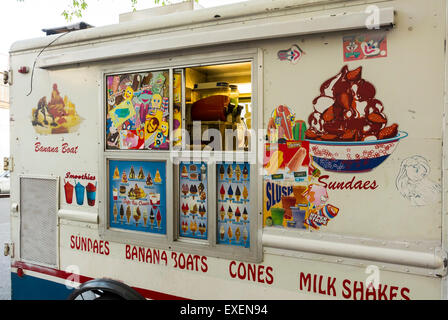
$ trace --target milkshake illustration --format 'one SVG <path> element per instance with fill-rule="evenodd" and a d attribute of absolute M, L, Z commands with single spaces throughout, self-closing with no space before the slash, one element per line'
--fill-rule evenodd
<path fill-rule="evenodd" d="M 95 205 L 96 191 L 96 182 L 94 186 L 92 183 L 88 183 L 87 187 L 86 185 L 87 201 L 89 206 L 93 206 Z"/>

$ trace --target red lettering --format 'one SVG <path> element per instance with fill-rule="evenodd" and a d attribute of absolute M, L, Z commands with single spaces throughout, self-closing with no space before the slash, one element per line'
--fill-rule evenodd
<path fill-rule="evenodd" d="M 328 277 L 327 280 L 327 294 L 330 295 L 336 296 L 335 284 L 336 278 L 332 277 Z"/>
<path fill-rule="evenodd" d="M 273 271 L 272 267 L 268 266 L 266 269 L 266 276 L 265 280 L 267 284 L 271 285 L 272 284 L 274 280 L 273 276 L 271 272 Z"/>
<path fill-rule="evenodd" d="M 180 252 L 178 261 L 179 267 L 179 268 L 183 270 L 184 268 L 185 270 L 185 263 L 186 265 L 185 257 L 183 253 L 181 253 Z"/>
<path fill-rule="evenodd" d="M 127 245 L 125 247 L 125 255 L 126 259 L 129 259 L 127 260 L 131 259 L 130 251 L 130 247 L 131 246 Z"/>
<path fill-rule="evenodd" d="M 240 263 L 238 267 L 238 275 L 239 279 L 244 280 L 246 277 L 246 269 L 244 264 L 242 263 Z"/>
<path fill-rule="evenodd" d="M 318 182 L 324 186 L 326 189 L 327 187 L 327 183 L 324 181 L 323 180 L 329 179 L 329 176 L 327 175 L 323 175 L 318 178 Z"/>
<path fill-rule="evenodd" d="M 366 290 L 365 296 L 365 300 L 370 300 L 369 298 L 371 295 L 372 297 L 371 301 L 372 300 L 376 300 L 376 290 L 373 285 L 373 283 L 370 283 Z"/>
<path fill-rule="evenodd" d="M 233 272 L 232 267 L 236 265 L 236 262 L 235 261 L 231 261 L 231 263 L 229 265 L 229 273 L 232 278 L 236 278 L 237 275 L 236 272 Z"/>
<path fill-rule="evenodd" d="M 174 252 L 172 252 L 171 255 L 172 260 L 174 261 L 174 266 L 172 267 L 176 268 L 177 266 L 177 254 Z"/>
<path fill-rule="evenodd" d="M 71 240 L 70 248 L 73 249 L 75 248 L 75 244 L 74 237 L 72 234 L 70 238 Z"/>
<path fill-rule="evenodd" d="M 133 246 L 131 255 L 132 259 L 133 260 L 138 257 L 138 252 L 136 247 L 134 246 Z"/>
<path fill-rule="evenodd" d="M 107 241 L 105 241 L 105 250 L 104 254 L 107 255 L 111 254 L 110 253 L 109 246 L 109 242 Z"/>
<path fill-rule="evenodd" d="M 411 293 L 410 292 L 410 290 L 409 289 L 405 287 L 406 288 L 402 288 L 401 291 L 401 295 L 404 300 L 410 300 L 409 296 L 407 294 Z"/>
<path fill-rule="evenodd" d="M 202 256 L 201 259 L 202 264 L 201 271 L 205 273 L 208 271 L 207 258 L 208 257 Z"/>
<path fill-rule="evenodd" d="M 306 286 L 308 286 L 307 291 L 310 292 L 311 290 L 311 276 L 312 275 L 308 274 L 305 276 L 303 272 L 301 272 L 299 278 L 299 290 L 303 291 L 303 288 Z"/>
<path fill-rule="evenodd" d="M 194 270 L 194 264 L 193 257 L 189 254 L 187 258 L 187 270 Z"/>
<path fill-rule="evenodd" d="M 380 283 L 378 290 L 378 300 L 388 300 L 387 294 L 385 293 L 387 289 L 388 286 L 387 285 L 383 286 Z"/>
<path fill-rule="evenodd" d="M 162 251 L 161 260 L 165 262 L 165 265 L 169 264 L 168 263 L 167 255 L 165 251 Z"/>
<path fill-rule="evenodd" d="M 264 266 L 260 265 L 258 268 L 258 282 L 263 283 L 265 282 L 264 279 L 263 280 L 261 276 L 264 275 Z"/>
<path fill-rule="evenodd" d="M 326 294 L 326 291 L 321 289 L 323 277 L 322 275 L 320 276 L 319 277 L 319 286 L 318 290 L 319 294 Z"/>
<path fill-rule="evenodd" d="M 355 281 L 353 287 L 353 299 L 358 301 L 357 297 L 358 292 L 360 294 L 360 298 L 359 300 L 363 300 L 364 298 L 364 286 L 362 281 Z M 359 283 L 359 288 L 358 286 Z"/>
<path fill-rule="evenodd" d="M 391 286 L 390 289 L 390 300 L 392 300 L 397 296 L 397 292 L 395 291 L 398 291 L 399 288 L 396 286 Z"/>
<path fill-rule="evenodd" d="M 342 281 L 343 290 L 342 294 L 345 299 L 350 299 L 351 295 L 351 291 L 349 285 L 350 287 L 351 281 L 347 279 L 346 279 Z"/>
<path fill-rule="evenodd" d="M 145 260 L 147 264 L 148 262 L 151 263 L 153 262 L 151 250 L 147 249 L 149 250 L 146 250 L 146 253 Z"/>

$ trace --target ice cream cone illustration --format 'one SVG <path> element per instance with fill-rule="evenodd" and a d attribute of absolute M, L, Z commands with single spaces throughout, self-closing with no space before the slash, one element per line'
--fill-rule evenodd
<path fill-rule="evenodd" d="M 148 217 L 148 213 L 146 207 L 143 212 L 143 217 L 144 227 L 148 226 L 147 225 Z"/>
<path fill-rule="evenodd" d="M 119 211 L 120 216 L 120 220 L 123 224 L 124 214 L 124 210 L 123 205 L 120 205 L 120 213 Z"/>
<path fill-rule="evenodd" d="M 241 213 L 238 206 L 235 212 L 235 216 L 236 222 L 239 222 L 241 217 Z"/>
<path fill-rule="evenodd" d="M 199 206 L 199 207 L 198 211 L 201 217 L 203 217 L 205 215 L 206 211 L 205 206 Z"/>
<path fill-rule="evenodd" d="M 181 176 L 181 177 L 186 178 L 188 177 L 188 172 L 186 166 L 184 165 L 182 169 Z"/>
<path fill-rule="evenodd" d="M 191 193 L 193 197 L 193 201 L 196 195 L 198 190 L 197 189 L 196 184 L 195 186 L 194 184 L 190 186 L 190 193 Z"/>
<path fill-rule="evenodd" d="M 221 185 L 220 192 L 221 200 L 224 200 L 225 196 L 225 192 L 224 185 Z"/>
<path fill-rule="evenodd" d="M 184 202 L 181 207 L 181 209 L 184 215 L 188 215 L 187 214 L 189 210 L 188 204 L 184 204 Z"/>
<path fill-rule="evenodd" d="M 203 235 L 205 233 L 206 229 L 205 223 L 203 224 L 200 223 L 199 226 L 198 231 L 199 229 L 200 234 Z"/>
<path fill-rule="evenodd" d="M 198 186 L 198 193 L 202 193 L 203 192 L 205 188 L 203 183 L 201 182 Z"/>
<path fill-rule="evenodd" d="M 116 204 L 114 204 L 113 211 L 114 222 L 117 222 L 118 210 Z"/>
<path fill-rule="evenodd" d="M 127 224 L 131 223 L 130 222 L 131 214 L 131 208 L 129 205 L 126 210 L 126 214 Z"/>
<path fill-rule="evenodd" d="M 241 192 L 238 186 L 237 187 L 237 188 L 235 192 L 235 195 L 236 201 L 239 201 L 241 197 Z"/>
<path fill-rule="evenodd" d="M 153 226 L 155 218 L 153 210 L 151 209 L 149 218 L 150 220 L 151 230 L 153 227 Z"/>
<path fill-rule="evenodd" d="M 225 165 L 221 165 L 220 168 L 220 172 L 219 170 L 220 175 L 220 179 L 223 180 L 224 178 L 225 171 L 224 166 Z"/>
<path fill-rule="evenodd" d="M 190 224 L 190 230 L 192 231 L 193 235 L 194 237 L 194 235 L 197 230 L 198 229 L 197 224 L 195 221 L 191 221 Z"/>
<path fill-rule="evenodd" d="M 243 174 L 244 181 L 245 180 L 247 180 L 249 172 L 246 166 L 247 165 L 245 165 L 242 172 Z"/>
<path fill-rule="evenodd" d="M 233 212 L 231 207 L 229 206 L 227 213 L 228 219 L 231 220 L 233 216 Z"/>
<path fill-rule="evenodd" d="M 232 165 L 229 165 L 227 169 L 227 174 L 230 180 L 232 178 L 233 174 L 233 172 Z"/>
<path fill-rule="evenodd" d="M 153 185 L 153 181 L 150 173 L 149 172 L 146 180 L 146 185 L 150 186 Z"/>
<path fill-rule="evenodd" d="M 183 221 L 182 224 L 182 226 L 181 227 L 183 232 L 185 233 L 188 229 L 188 223 Z"/>
<path fill-rule="evenodd" d="M 227 191 L 228 196 L 230 200 L 232 200 L 233 194 L 233 190 L 231 185 L 230 185 Z"/>
<path fill-rule="evenodd" d="M 223 206 L 221 206 L 220 213 L 221 220 L 224 221 L 225 215 L 225 210 Z"/>
<path fill-rule="evenodd" d="M 242 195 L 244 200 L 247 200 L 249 195 L 246 186 L 244 186 Z"/>
<path fill-rule="evenodd" d="M 243 231 L 243 238 L 245 244 L 248 238 L 248 232 L 246 228 L 244 228 Z"/>
<path fill-rule="evenodd" d="M 162 219 L 161 214 L 159 209 L 157 212 L 156 218 L 157 224 L 157 228 L 160 229 L 161 221 Z"/>
<path fill-rule="evenodd" d="M 220 239 L 223 240 L 225 235 L 225 230 L 224 226 L 221 226 L 220 231 Z"/>
<path fill-rule="evenodd" d="M 235 231 L 235 236 L 238 243 L 241 235 L 241 233 L 239 227 L 237 227 Z"/>
<path fill-rule="evenodd" d="M 240 179 L 241 174 L 241 170 L 238 164 L 235 169 L 235 174 L 238 182 Z"/>
<path fill-rule="evenodd" d="M 187 196 L 188 192 L 189 194 L 189 189 L 187 184 L 183 184 L 181 190 L 183 195 L 186 196 Z"/>
<path fill-rule="evenodd" d="M 248 217 L 248 213 L 246 209 L 247 208 L 244 208 L 242 216 L 244 221 L 247 221 Z"/>
<path fill-rule="evenodd" d="M 231 227 L 229 226 L 227 231 L 228 239 L 229 239 L 229 243 L 231 243 L 231 239 L 233 235 Z"/>
<path fill-rule="evenodd" d="M 141 213 L 139 207 L 137 206 L 138 207 L 134 207 L 134 215 L 133 215 L 137 228 L 138 226 L 141 215 Z"/>

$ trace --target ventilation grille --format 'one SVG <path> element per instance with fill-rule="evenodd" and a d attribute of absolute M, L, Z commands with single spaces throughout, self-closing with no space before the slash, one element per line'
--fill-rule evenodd
<path fill-rule="evenodd" d="M 58 195 L 58 182 L 55 178 L 50 179 L 21 177 L 20 182 L 20 249 L 21 259 L 31 262 L 51 266 L 57 266 L 57 221 Z"/>

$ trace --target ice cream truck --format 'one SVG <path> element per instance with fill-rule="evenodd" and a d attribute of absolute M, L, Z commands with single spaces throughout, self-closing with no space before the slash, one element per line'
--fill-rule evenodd
<path fill-rule="evenodd" d="M 446 1 L 431 0 L 349 1 L 329 0 L 261 0 L 196 10 L 191 3 L 121 15 L 119 24 L 70 30 L 12 44 L 10 51 L 10 68 L 6 77 L 11 89 L 9 169 L 11 173 L 11 241 L 5 244 L 5 253 L 11 257 L 12 299 L 261 299 L 340 299 L 371 300 L 446 299 L 447 238 L 446 233 L 446 89 Z"/>

